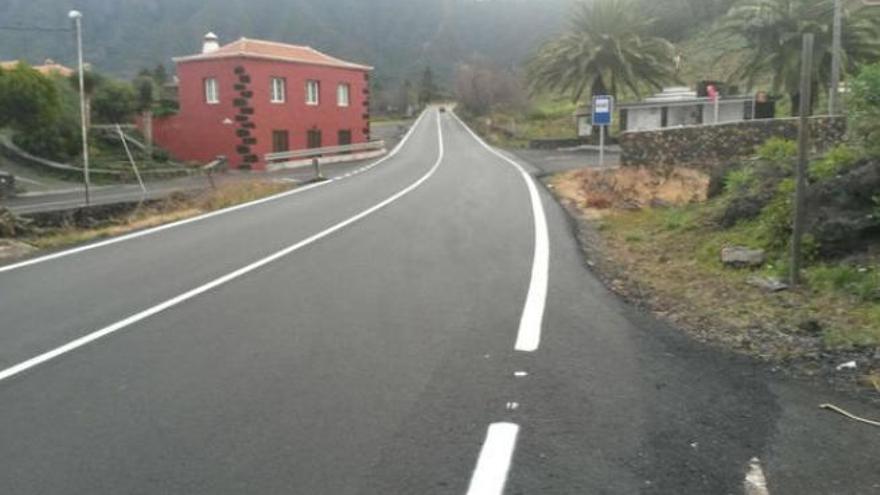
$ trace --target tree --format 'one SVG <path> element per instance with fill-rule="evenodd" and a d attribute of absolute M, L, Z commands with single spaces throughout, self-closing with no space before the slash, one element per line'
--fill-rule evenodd
<path fill-rule="evenodd" d="M 157 99 L 158 88 L 156 83 L 152 77 L 139 77 L 134 81 L 135 99 L 135 109 L 142 115 L 147 156 L 152 156 L 153 146 L 153 112 Z"/>
<path fill-rule="evenodd" d="M 424 106 L 435 100 L 438 96 L 439 91 L 434 78 L 434 73 L 431 67 L 426 67 L 421 80 L 419 91 L 419 101 L 420 105 Z"/>
<path fill-rule="evenodd" d="M 559 38 L 546 43 L 528 63 L 528 81 L 533 92 L 548 90 L 571 94 L 574 101 L 579 101 L 588 89 L 593 95 L 604 94 L 618 95 L 621 85 L 638 96 L 644 87 L 661 88 L 664 82 L 674 80 L 673 45 L 664 39 L 649 34 L 654 20 L 646 17 L 632 0 L 596 0 L 592 2 L 581 2 L 575 6 L 569 27 Z"/>
<path fill-rule="evenodd" d="M 520 83 L 520 78 L 514 73 L 508 70 L 501 69 L 485 61 L 475 61 L 468 64 L 462 64 L 456 69 L 455 88 L 457 101 L 467 110 L 477 115 L 483 115 L 490 112 L 494 108 L 498 106 L 513 108 L 524 106 L 525 95 Z"/>
<path fill-rule="evenodd" d="M 793 116 L 797 114 L 800 100 L 799 92 L 802 34 L 809 33 L 815 34 L 814 68 L 813 77 L 814 95 L 818 94 L 817 88 L 829 89 L 832 55 L 832 36 L 833 0 L 746 0 L 729 11 L 724 21 L 721 32 L 740 39 L 744 45 L 742 62 L 734 73 L 734 77 L 743 81 L 751 88 L 765 77 L 770 77 L 773 89 L 787 93 L 791 100 Z M 845 73 L 854 73 L 860 63 L 880 59 L 880 23 L 873 10 L 863 10 L 855 4 L 847 2 L 845 6 L 843 37 L 844 56 L 842 65 Z"/>
<path fill-rule="evenodd" d="M 411 113 L 413 102 L 413 85 L 409 79 L 405 79 L 398 89 L 397 96 L 394 104 L 399 110 L 403 114 L 408 117 Z"/>
<path fill-rule="evenodd" d="M 23 133 L 31 132 L 42 127 L 48 127 L 59 118 L 61 111 L 61 104 L 58 92 L 52 80 L 25 64 L 20 62 L 14 69 L 7 71 L 0 71 L 0 126 L 9 126 Z"/>
<path fill-rule="evenodd" d="M 107 81 L 99 87 L 94 96 L 94 107 L 96 115 L 101 121 L 112 124 L 123 122 L 130 118 L 137 110 L 137 96 L 133 87 L 128 83 L 116 81 Z"/>
<path fill-rule="evenodd" d="M 848 110 L 850 118 L 850 132 L 855 141 L 866 149 L 868 153 L 880 157 L 880 62 L 869 66 L 865 66 L 851 84 L 851 92 L 848 99 Z"/>
<path fill-rule="evenodd" d="M 83 71 L 83 87 L 85 106 L 86 126 L 91 127 L 92 107 L 93 98 L 97 90 L 104 83 L 104 78 L 99 74 L 90 70 Z M 71 75 L 69 79 L 70 83 L 78 93 L 80 88 L 79 81 L 79 74 L 78 72 Z"/>
<path fill-rule="evenodd" d="M 156 84 L 159 88 L 163 88 L 168 81 L 168 74 L 164 64 L 159 63 L 153 70 L 151 75 Z"/>

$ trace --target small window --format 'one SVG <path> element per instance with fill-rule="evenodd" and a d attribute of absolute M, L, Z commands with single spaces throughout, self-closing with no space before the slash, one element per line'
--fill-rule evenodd
<path fill-rule="evenodd" d="M 288 131 L 280 130 L 276 130 L 272 132 L 273 152 L 276 153 L 285 152 L 290 150 L 289 143 L 289 135 Z"/>
<path fill-rule="evenodd" d="M 219 90 L 218 83 L 216 78 L 206 78 L 204 81 L 205 99 L 206 103 L 211 104 L 220 104 L 219 94 Z"/>
<path fill-rule="evenodd" d="M 337 99 L 339 107 L 350 107 L 350 89 L 351 89 L 349 84 L 339 84 L 337 91 Z"/>
<path fill-rule="evenodd" d="M 284 78 L 273 77 L 271 80 L 271 103 L 284 103 L 286 100 L 286 81 Z"/>
<path fill-rule="evenodd" d="M 320 82 L 315 80 L 311 80 L 306 82 L 306 104 L 309 105 L 315 106 L 319 105 L 320 101 Z"/>
<path fill-rule="evenodd" d="M 311 149 L 322 148 L 322 135 L 321 131 L 316 129 L 312 129 L 307 132 L 307 140 L 308 148 Z"/>
<path fill-rule="evenodd" d="M 338 133 L 338 145 L 343 146 L 352 144 L 352 132 L 349 130 L 340 130 Z"/>

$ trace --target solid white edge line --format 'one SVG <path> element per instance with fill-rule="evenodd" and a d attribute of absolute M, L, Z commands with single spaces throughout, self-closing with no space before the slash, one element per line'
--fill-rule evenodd
<path fill-rule="evenodd" d="M 368 209 L 321 232 L 258 261 L 143 311 L 40 355 L 6 369 L 0 371 L 0 382 L 60 356 L 69 353 L 86 345 L 187 301 L 265 266 L 353 224 L 397 201 L 416 189 L 433 176 L 442 163 L 445 153 L 442 130 L 439 113 L 437 113 L 439 148 L 437 160 L 428 172 L 414 183 L 390 197 Z"/>
<path fill-rule="evenodd" d="M 542 201 L 534 180 L 520 164 L 501 153 L 489 145 L 464 123 L 454 112 L 455 118 L 474 139 L 490 152 L 515 167 L 520 173 L 527 186 L 530 197 L 535 227 L 535 245 L 530 284 L 519 327 L 515 350 L 522 352 L 536 352 L 540 346 L 542 329 L 549 282 L 549 268 L 550 250 L 548 226 Z"/>
<path fill-rule="evenodd" d="M 490 425 L 475 468 L 470 483 L 467 495 L 499 495 L 503 494 L 516 445 L 519 429 L 518 425 L 511 423 L 497 423 Z"/>
<path fill-rule="evenodd" d="M 336 178 L 320 182 L 275 195 L 208 213 L 194 217 L 174 222 L 94 243 L 7 265 L 0 267 L 0 273 L 6 272 L 65 257 L 154 234 L 164 231 L 258 205 L 278 200 L 331 184 L 342 179 Z M 404 145 L 408 141 L 427 113 L 425 110 L 402 139 L 389 154 L 373 163 L 365 171 L 383 163 L 397 155 Z"/>

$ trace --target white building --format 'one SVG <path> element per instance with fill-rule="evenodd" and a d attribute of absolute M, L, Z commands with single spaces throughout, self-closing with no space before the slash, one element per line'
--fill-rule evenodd
<path fill-rule="evenodd" d="M 624 104 L 618 106 L 621 131 L 643 131 L 697 125 L 737 122 L 754 119 L 755 99 L 751 96 L 741 96 L 721 97 L 717 104 L 707 97 L 700 97 L 697 92 L 687 87 L 670 87 L 655 95 L 640 102 Z M 587 108 L 577 114 L 580 136 L 589 135 L 586 131 L 589 127 L 590 109 Z"/>

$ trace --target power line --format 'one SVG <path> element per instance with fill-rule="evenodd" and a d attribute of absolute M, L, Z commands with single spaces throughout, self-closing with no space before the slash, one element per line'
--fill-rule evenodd
<path fill-rule="evenodd" d="M 74 30 L 70 28 L 54 28 L 50 27 L 30 26 L 6 26 L 0 25 L 0 31 L 40 32 L 71 32 Z"/>

